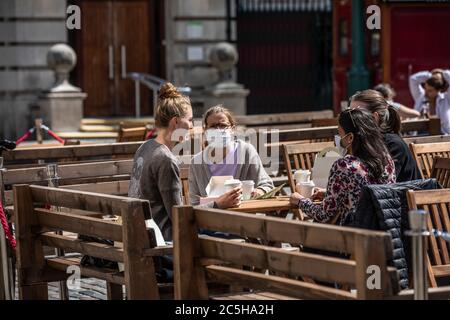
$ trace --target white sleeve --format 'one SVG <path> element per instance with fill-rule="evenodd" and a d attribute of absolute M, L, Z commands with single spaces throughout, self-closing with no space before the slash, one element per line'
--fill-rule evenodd
<path fill-rule="evenodd" d="M 417 73 L 410 76 L 409 81 L 409 86 L 411 94 L 416 103 L 424 94 L 424 90 L 420 84 L 424 82 L 431 77 L 432 74 L 428 71 L 423 71 Z"/>
<path fill-rule="evenodd" d="M 449 100 L 450 102 L 450 70 L 444 70 L 443 72 L 443 76 L 447 83 L 448 83 L 448 87 L 446 92 L 447 96 L 447 100 Z"/>

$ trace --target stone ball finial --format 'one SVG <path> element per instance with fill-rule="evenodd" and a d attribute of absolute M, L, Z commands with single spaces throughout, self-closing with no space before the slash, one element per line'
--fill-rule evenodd
<path fill-rule="evenodd" d="M 210 63 L 221 72 L 225 73 L 230 71 L 234 68 L 238 61 L 238 53 L 235 47 L 229 43 L 225 42 L 217 44 L 213 46 L 210 52 Z"/>
<path fill-rule="evenodd" d="M 71 47 L 63 43 L 52 45 L 47 54 L 47 63 L 49 67 L 54 70 L 55 74 L 55 84 L 51 90 L 53 92 L 80 92 L 81 89 L 73 86 L 68 82 L 69 74 L 74 68 L 77 62 L 77 57 L 75 51 Z"/>
<path fill-rule="evenodd" d="M 52 46 L 49 50 L 47 54 L 47 60 L 48 66 L 57 72 L 68 72 L 72 71 L 76 64 L 77 60 L 76 53 L 71 47 L 66 44 L 57 44 Z"/>

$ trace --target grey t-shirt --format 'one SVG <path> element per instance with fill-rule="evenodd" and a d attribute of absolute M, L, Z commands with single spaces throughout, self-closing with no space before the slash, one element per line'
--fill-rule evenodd
<path fill-rule="evenodd" d="M 149 200 L 153 218 L 161 230 L 163 236 L 166 241 L 172 241 L 172 220 L 171 215 L 173 206 L 182 205 L 182 186 L 179 171 L 179 163 L 177 159 L 171 152 L 168 147 L 153 140 L 149 140 L 140 147 L 135 154 L 128 196 L 136 198 Z"/>

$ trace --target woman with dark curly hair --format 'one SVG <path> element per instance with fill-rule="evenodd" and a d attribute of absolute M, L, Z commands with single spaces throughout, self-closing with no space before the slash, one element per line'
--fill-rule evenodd
<path fill-rule="evenodd" d="M 344 157 L 336 161 L 332 166 L 326 190 L 318 188 L 312 198 L 306 198 L 298 193 L 293 193 L 290 200 L 292 205 L 301 209 L 303 213 L 318 222 L 331 223 L 342 225 L 348 215 L 356 210 L 362 189 L 365 185 L 376 184 L 387 184 L 396 182 L 394 163 L 384 143 L 382 135 L 378 126 L 375 122 L 372 113 L 362 108 L 345 110 L 340 115 L 338 120 L 339 144 L 345 151 Z M 312 200 L 323 200 L 319 205 Z"/>

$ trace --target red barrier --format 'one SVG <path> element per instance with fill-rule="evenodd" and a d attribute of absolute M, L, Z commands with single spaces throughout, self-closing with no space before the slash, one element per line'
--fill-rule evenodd
<path fill-rule="evenodd" d="M 16 248 L 16 241 L 9 227 L 9 226 L 5 212 L 3 208 L 3 205 L 0 200 L 0 221 L 5 233 L 5 236 L 8 240 L 11 246 L 15 251 Z"/>

